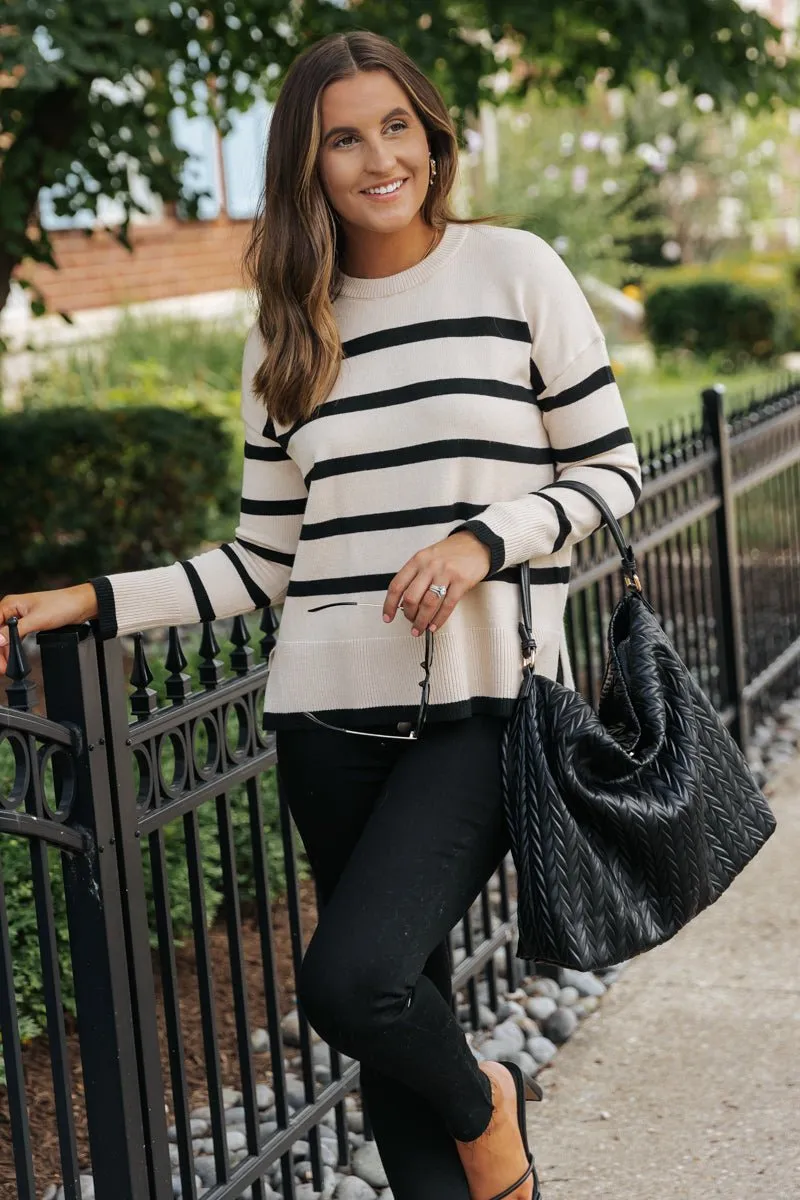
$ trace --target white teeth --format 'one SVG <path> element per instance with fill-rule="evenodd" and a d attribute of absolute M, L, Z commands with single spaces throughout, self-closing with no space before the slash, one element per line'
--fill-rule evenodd
<path fill-rule="evenodd" d="M 383 187 L 365 189 L 366 194 L 371 194 L 382 195 L 389 194 L 399 189 L 399 187 L 403 185 L 404 179 L 393 184 Z"/>

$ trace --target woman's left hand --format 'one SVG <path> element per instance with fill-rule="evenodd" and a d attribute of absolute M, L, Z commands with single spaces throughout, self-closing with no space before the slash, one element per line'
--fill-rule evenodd
<path fill-rule="evenodd" d="M 461 598 L 487 575 L 491 563 L 490 550 L 469 531 L 462 531 L 420 550 L 403 566 L 390 583 L 383 608 L 384 620 L 393 620 L 402 599 L 402 612 L 413 625 L 412 634 L 418 636 L 429 626 L 434 631 L 441 628 Z M 429 589 L 431 584 L 448 586 L 446 596 L 442 599 Z"/>

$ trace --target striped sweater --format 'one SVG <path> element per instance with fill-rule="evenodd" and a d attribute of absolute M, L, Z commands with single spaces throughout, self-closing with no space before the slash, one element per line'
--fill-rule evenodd
<path fill-rule="evenodd" d="M 533 625 L 538 645 L 537 670 L 554 678 L 558 669 L 572 545 L 599 525 L 598 512 L 569 482 L 582 479 L 600 491 L 618 517 L 631 510 L 640 493 L 640 468 L 600 329 L 573 275 L 547 243 L 530 233 L 497 227 L 449 224 L 437 248 L 415 267 L 377 280 L 345 277 L 334 307 L 345 350 L 336 386 L 311 418 L 288 427 L 273 422 L 250 387 L 264 349 L 255 327 L 247 337 L 243 361 L 241 410 L 246 432 L 240 519 L 232 542 L 166 567 L 93 578 L 102 637 L 241 614 L 264 606 L 283 605 L 266 686 L 264 725 L 267 729 L 308 725 L 307 711 L 335 724 L 386 724 L 413 720 L 418 706 L 422 646 L 400 610 L 391 625 L 382 621 L 381 606 L 391 579 L 415 552 L 463 528 L 472 531 L 491 551 L 487 576 L 463 597 L 435 639 L 428 721 L 461 718 L 478 712 L 509 716 L 521 681 L 517 565 L 531 562 Z"/>

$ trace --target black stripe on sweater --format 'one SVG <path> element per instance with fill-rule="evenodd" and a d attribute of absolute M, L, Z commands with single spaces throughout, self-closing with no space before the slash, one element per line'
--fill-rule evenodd
<path fill-rule="evenodd" d="M 342 346 L 345 357 L 351 358 L 361 354 L 418 342 L 444 338 L 495 337 L 526 343 L 532 342 L 529 326 L 524 321 L 487 316 L 444 319 L 414 323 L 385 329 L 345 341 Z"/>
<path fill-rule="evenodd" d="M 223 544 L 219 547 L 235 568 L 239 576 L 256 608 L 263 608 L 270 607 L 271 601 L 268 595 L 251 579 L 242 562 L 229 544 Z"/>
<path fill-rule="evenodd" d="M 530 389 L 500 380 L 458 377 L 452 378 L 422 380 L 395 388 L 386 388 L 374 392 L 339 398 L 334 404 L 322 406 L 315 412 L 314 419 L 368 410 L 413 402 L 421 399 L 462 394 L 509 399 L 529 404 L 536 399 Z"/>
<path fill-rule="evenodd" d="M 386 592 L 395 574 L 374 574 L 369 575 L 311 580 L 291 580 L 286 594 L 295 596 L 348 595 L 357 593 Z M 564 584 L 569 582 L 571 568 L 566 567 L 530 567 L 531 582 L 538 585 Z M 500 571 L 489 582 L 519 583 L 519 569 L 515 566 Z"/>
<path fill-rule="evenodd" d="M 624 427 L 590 441 L 567 447 L 561 447 L 553 451 L 553 457 L 559 463 L 565 462 L 576 463 L 611 449 L 625 445 L 632 444 L 633 440 L 628 427 Z"/>
<path fill-rule="evenodd" d="M 537 568 L 529 567 L 531 584 L 539 586 L 546 585 L 569 584 L 571 571 L 570 566 Z M 519 585 L 520 577 L 518 564 L 504 569 L 493 576 L 492 582 L 497 581 Z"/>
<path fill-rule="evenodd" d="M 532 389 L 537 398 L 546 390 L 546 385 L 535 361 L 531 357 L 530 366 L 530 376 Z"/>
<path fill-rule="evenodd" d="M 422 507 L 414 509 L 370 513 L 349 517 L 339 517 L 303 525 L 300 534 L 300 540 L 313 540 L 356 533 L 439 524 L 457 520 L 468 520 L 488 507 L 484 504 L 461 502 L 448 505 Z"/>
<path fill-rule="evenodd" d="M 280 446 L 263 447 L 246 442 L 244 449 L 244 458 L 249 459 L 262 461 L 279 462 L 287 461 L 288 456 L 285 450 Z"/>
<path fill-rule="evenodd" d="M 616 382 L 613 372 L 609 366 L 604 366 L 594 372 L 578 383 L 551 397 L 539 397 L 537 402 L 542 412 L 549 412 L 555 409 L 569 406 L 591 395 L 603 387 Z"/>
<path fill-rule="evenodd" d="M 458 457 L 486 459 L 512 463 L 522 463 L 536 465 L 552 465 L 555 455 L 550 447 L 537 447 L 521 446 L 482 439 L 447 439 L 383 451 L 378 451 L 324 460 L 316 464 L 305 478 L 306 487 L 320 479 L 364 471 L 384 469 L 425 462 L 432 462 Z"/>
<path fill-rule="evenodd" d="M 294 555 L 261 546 L 238 537 L 234 539 L 236 544 L 258 557 L 282 565 L 293 566 L 294 560 Z"/>
<path fill-rule="evenodd" d="M 635 501 L 639 500 L 642 490 L 638 483 L 623 469 L 618 466 L 610 464 L 589 463 L 585 464 L 585 469 L 592 469 L 609 471 L 615 473 L 623 479 L 630 489 Z"/>
<path fill-rule="evenodd" d="M 505 540 L 481 520 L 471 520 L 453 529 L 448 536 L 464 531 L 471 532 L 490 552 L 490 564 L 485 578 L 493 578 L 500 568 L 505 559 Z"/>
<path fill-rule="evenodd" d="M 101 640 L 117 637 L 118 626 L 116 612 L 116 605 L 112 586 L 108 577 L 101 576 L 92 578 L 88 581 L 92 584 L 96 594 L 98 609 L 97 625 Z"/>
<path fill-rule="evenodd" d="M 542 490 L 531 494 L 539 495 L 551 504 L 555 510 L 557 515 L 559 528 L 559 533 L 555 541 L 552 552 L 555 553 L 562 548 L 567 538 L 572 531 L 572 525 L 568 518 L 562 505 L 545 491 Z"/>
<path fill-rule="evenodd" d="M 255 500 L 242 497 L 240 504 L 240 511 L 245 514 L 269 516 L 280 516 L 304 514 L 306 505 L 306 498 L 291 500 Z"/>
<path fill-rule="evenodd" d="M 559 480 L 547 485 L 550 488 L 562 488 L 568 490 L 572 490 L 577 494 L 581 495 L 588 500 L 584 493 L 572 488 L 572 483 L 568 480 Z M 603 523 L 603 516 L 597 509 L 598 523 L 590 532 L 600 528 Z"/>
<path fill-rule="evenodd" d="M 189 581 L 201 621 L 214 621 L 215 613 L 207 592 L 195 567 L 187 560 L 183 560 L 179 563 L 183 568 Z"/>

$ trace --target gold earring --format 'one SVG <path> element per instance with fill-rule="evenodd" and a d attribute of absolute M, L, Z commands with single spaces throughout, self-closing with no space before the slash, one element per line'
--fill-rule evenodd
<path fill-rule="evenodd" d="M 429 159 L 430 165 L 430 170 L 429 187 L 433 186 L 437 173 L 437 164 L 435 158 L 431 155 Z"/>

